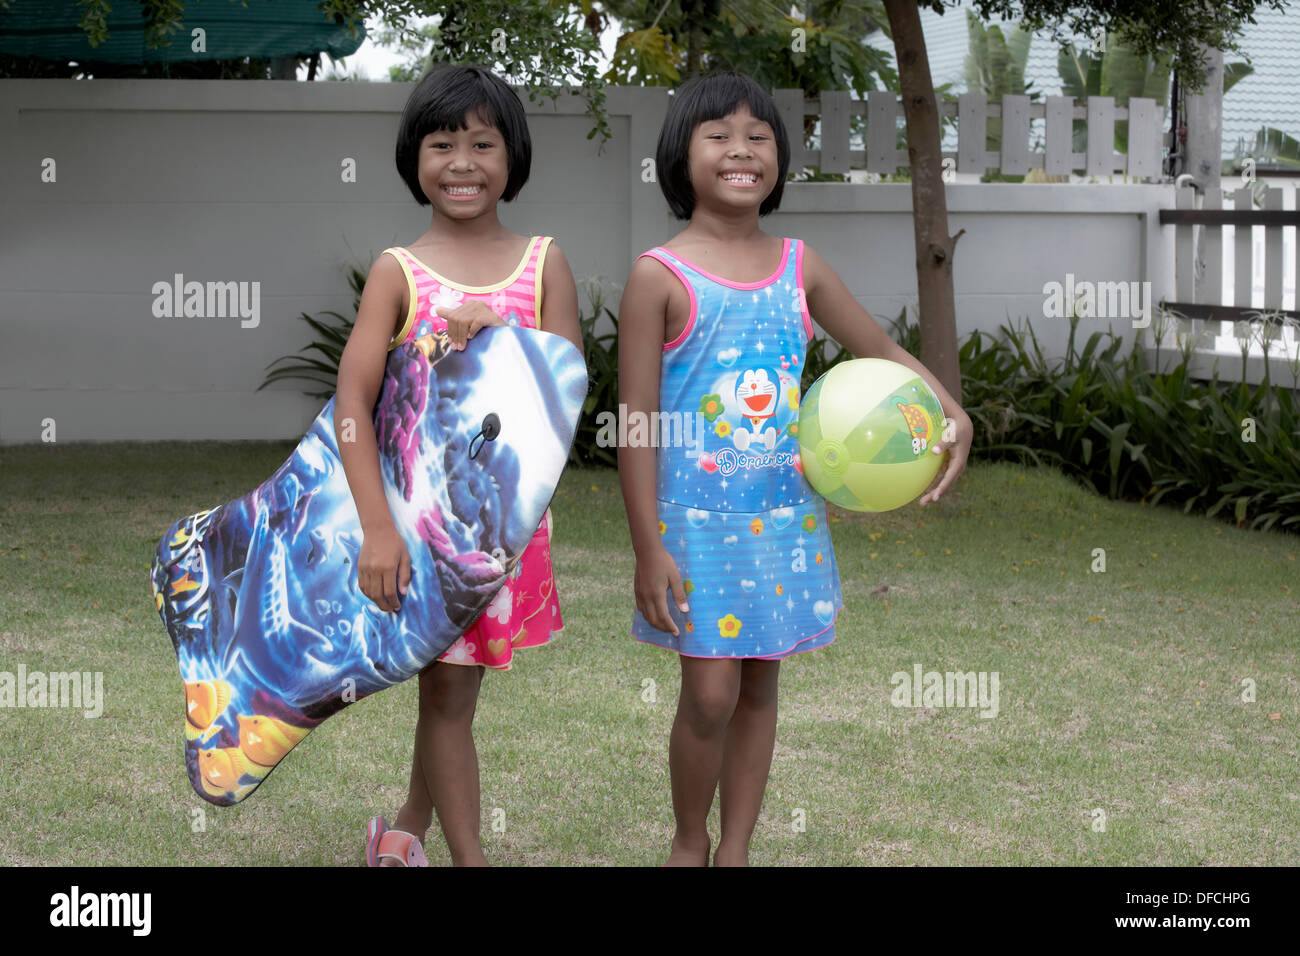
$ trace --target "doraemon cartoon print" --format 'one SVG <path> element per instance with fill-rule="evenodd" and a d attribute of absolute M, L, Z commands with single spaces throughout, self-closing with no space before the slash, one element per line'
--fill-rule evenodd
<path fill-rule="evenodd" d="M 779 373 L 765 368 L 745 369 L 736 384 L 734 392 L 735 408 L 740 420 L 736 425 L 732 434 L 733 442 L 738 451 L 745 451 L 752 447 L 761 447 L 769 451 L 774 448 L 779 434 L 775 425 L 780 389 Z"/>

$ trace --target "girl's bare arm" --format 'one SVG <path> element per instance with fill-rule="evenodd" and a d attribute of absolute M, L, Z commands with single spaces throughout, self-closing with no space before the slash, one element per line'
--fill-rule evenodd
<path fill-rule="evenodd" d="M 364 540 L 358 586 L 385 611 L 397 610 L 398 592 L 409 583 L 409 562 L 384 495 L 372 414 L 384 376 L 388 347 L 401 307 L 406 278 L 398 262 L 388 255 L 381 255 L 372 266 L 363 290 L 356 322 L 341 356 L 335 405 L 335 435 L 346 477 L 360 517 Z"/>
<path fill-rule="evenodd" d="M 620 304 L 619 333 L 619 402 L 629 418 L 642 414 L 649 423 L 651 413 L 659 411 L 661 359 L 669 297 L 667 279 L 672 279 L 662 265 L 644 257 L 633 263 Z M 668 610 L 666 594 L 670 587 L 676 603 L 685 611 L 686 600 L 678 569 L 662 543 L 658 530 L 656 449 L 648 445 L 641 447 L 618 447 L 619 474 L 636 562 L 634 586 L 638 608 L 651 626 L 678 634 Z"/>
<path fill-rule="evenodd" d="M 542 285 L 542 314 L 538 317 L 541 329 L 563 336 L 574 344 L 582 354 L 583 348 L 579 319 L 578 300 L 576 285 L 566 257 L 553 240 L 548 247 L 543 264 Z"/>

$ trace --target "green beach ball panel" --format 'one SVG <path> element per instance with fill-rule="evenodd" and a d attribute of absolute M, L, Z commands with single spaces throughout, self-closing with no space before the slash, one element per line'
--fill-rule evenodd
<path fill-rule="evenodd" d="M 928 452 L 928 446 L 939 440 L 943 411 L 930 387 L 911 368 L 885 360 L 857 359 L 834 366 L 808 390 L 801 405 L 799 431 L 800 454 L 805 476 L 815 490 L 829 501 L 854 511 L 888 511 L 907 503 L 921 493 L 937 473 L 940 460 Z M 922 407 L 931 419 L 927 447 L 914 452 L 912 422 L 899 405 Z"/>

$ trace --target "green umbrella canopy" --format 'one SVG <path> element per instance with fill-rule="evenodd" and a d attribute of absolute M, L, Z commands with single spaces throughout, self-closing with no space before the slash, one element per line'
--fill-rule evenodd
<path fill-rule="evenodd" d="M 148 46 L 146 13 L 140 0 L 112 0 L 112 10 L 106 15 L 107 39 L 93 47 L 80 23 L 85 11 L 76 0 L 12 0 L 7 11 L 0 6 L 0 54 L 64 61 L 72 60 L 135 64 L 307 56 L 323 51 L 336 59 L 354 53 L 365 39 L 364 24 L 357 24 L 357 35 L 351 37 L 345 25 L 336 24 L 318 8 L 319 0 L 246 0 L 246 7 L 237 0 L 185 0 L 180 27 L 169 35 L 171 44 L 157 47 Z M 203 52 L 194 52 L 192 31 L 199 27 L 205 31 Z"/>

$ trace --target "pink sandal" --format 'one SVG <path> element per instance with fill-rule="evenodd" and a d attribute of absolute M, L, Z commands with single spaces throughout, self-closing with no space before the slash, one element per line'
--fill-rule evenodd
<path fill-rule="evenodd" d="M 412 834 L 399 830 L 389 829 L 382 817 L 371 818 L 367 826 L 367 849 L 366 854 L 367 866 L 378 867 L 381 860 L 387 858 L 401 861 L 402 866 L 413 867 L 427 867 L 428 863 L 418 839 Z"/>
<path fill-rule="evenodd" d="M 366 837 L 367 841 L 366 848 L 366 867 L 374 867 L 378 866 L 377 856 L 379 839 L 388 828 L 386 822 L 383 817 L 374 817 L 367 823 Z"/>

